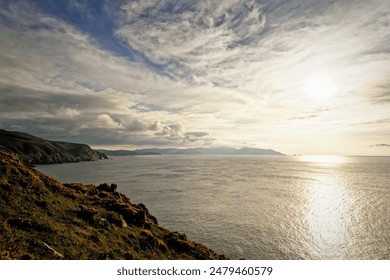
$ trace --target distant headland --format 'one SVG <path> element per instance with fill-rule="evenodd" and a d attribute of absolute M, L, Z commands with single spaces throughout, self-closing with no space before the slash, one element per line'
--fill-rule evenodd
<path fill-rule="evenodd" d="M 41 164 L 66 163 L 85 161 L 92 161 L 102 159 L 109 159 L 106 155 L 98 151 L 91 149 L 88 145 L 84 144 L 72 143 L 48 140 L 25 133 L 0 129 L 0 150 L 15 154 L 25 163 L 30 165 Z"/>
<path fill-rule="evenodd" d="M 201 147 L 197 148 L 182 149 L 174 148 L 154 148 L 130 150 L 119 150 L 93 149 L 86 144 L 72 143 L 60 141 L 54 141 L 45 139 L 22 132 L 4 130 L 0 128 L 0 150 L 18 155 L 18 156 L 24 163 L 29 165 L 42 164 L 67 163 L 85 161 L 93 161 L 103 159 L 108 159 L 108 156 L 125 156 L 148 155 L 280 155 L 284 155 L 283 153 L 270 149 L 249 148 L 245 147 L 240 149 L 228 147 L 206 148 Z"/>
<path fill-rule="evenodd" d="M 108 156 L 123 156 L 146 155 L 285 155 L 277 151 L 270 149 L 248 148 L 243 148 L 239 149 L 227 147 L 223 147 L 221 148 L 203 148 L 181 149 L 172 148 L 164 149 L 153 148 L 149 149 L 125 150 L 104 150 L 100 149 L 96 150 Z"/>

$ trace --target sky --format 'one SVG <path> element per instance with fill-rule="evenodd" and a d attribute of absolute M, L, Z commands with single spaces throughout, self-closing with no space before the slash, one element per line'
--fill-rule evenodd
<path fill-rule="evenodd" d="M 190 148 L 195 147 L 237 147 L 269 148 L 288 154 L 390 155 L 390 0 L 226 0 L 222 1 L 202 0 L 148 0 L 116 1 L 54 0 L 36 1 L 0 0 L 0 128 L 25 132 L 49 139 L 86 143 L 96 148 L 127 149 L 158 147 Z"/>

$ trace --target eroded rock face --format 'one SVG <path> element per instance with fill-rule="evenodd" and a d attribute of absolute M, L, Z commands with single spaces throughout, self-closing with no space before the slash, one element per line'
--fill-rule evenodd
<path fill-rule="evenodd" d="M 97 188 L 99 190 L 105 191 L 107 192 L 111 192 L 115 193 L 117 189 L 117 184 L 112 184 L 108 185 L 107 183 L 102 183 L 104 184 L 100 184 Z"/>
<path fill-rule="evenodd" d="M 102 159 L 107 159 L 107 156 L 100 152 L 93 150 L 87 145 L 83 144 L 63 142 L 46 140 L 35 136 L 20 132 L 7 131 L 0 129 L 0 150 L 16 154 L 25 164 L 33 165 L 36 164 L 43 164 L 64 163 L 86 161 L 92 161 Z"/>
<path fill-rule="evenodd" d="M 62 184 L 52 177 L 43 174 L 25 165 L 16 157 L 0 151 L 0 226 L 0 259 L 225 259 L 220 255 L 202 245 L 191 241 L 183 234 L 172 232 L 158 225 L 156 218 L 150 214 L 146 206 L 142 204 L 133 204 L 128 197 L 116 191 L 115 185 L 103 184 L 99 186 L 76 183 L 68 184 Z"/>

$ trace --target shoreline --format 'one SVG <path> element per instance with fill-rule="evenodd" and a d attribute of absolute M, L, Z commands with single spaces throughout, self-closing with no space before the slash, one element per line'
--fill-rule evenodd
<path fill-rule="evenodd" d="M 0 231 L 0 259 L 114 259 L 118 260 L 125 259 L 225 259 L 225 256 L 217 254 L 212 250 L 201 244 L 188 240 L 185 234 L 170 231 L 158 224 L 157 220 L 142 203 L 138 204 L 133 204 L 128 197 L 116 191 L 116 184 L 86 185 L 80 183 L 62 184 L 52 177 L 44 174 L 23 164 L 20 160 L 9 154 L 0 151 L 0 205 L 2 209 L 0 213 L 0 222 L 4 225 L 4 229 Z"/>

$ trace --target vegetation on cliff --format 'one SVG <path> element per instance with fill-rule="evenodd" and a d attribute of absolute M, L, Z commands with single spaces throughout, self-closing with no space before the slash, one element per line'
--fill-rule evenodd
<path fill-rule="evenodd" d="M 107 159 L 106 155 L 100 152 L 91 149 L 88 145 L 84 144 L 72 143 L 46 140 L 26 133 L 11 131 L 0 129 L 0 150 L 6 151 L 12 153 L 17 154 L 22 161 L 27 164 L 42 164 L 63 163 L 85 161 L 90 161 L 102 159 Z"/>
<path fill-rule="evenodd" d="M 156 218 L 152 216 L 143 204 L 134 204 L 123 194 L 116 192 L 116 185 L 101 184 L 100 186 L 79 184 L 81 183 L 62 184 L 52 177 L 43 174 L 25 165 L 17 158 L 8 153 L 0 151 L 0 259 L 220 259 L 224 257 L 200 244 L 187 240 L 185 235 L 170 231 L 158 225 Z"/>

